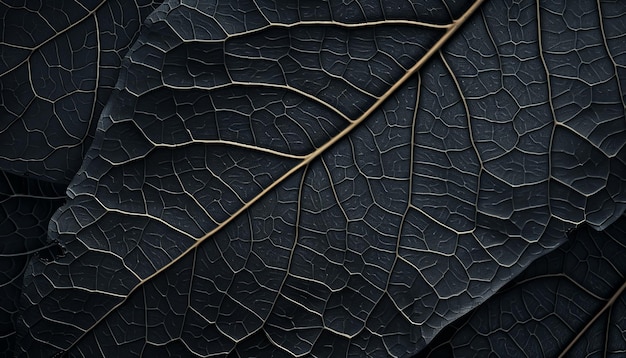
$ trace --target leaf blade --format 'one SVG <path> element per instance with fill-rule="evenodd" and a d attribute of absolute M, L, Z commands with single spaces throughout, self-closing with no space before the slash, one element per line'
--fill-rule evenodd
<path fill-rule="evenodd" d="M 198 15 L 201 9 L 174 7 L 153 14 L 152 37 L 142 38 L 128 60 L 145 72 L 122 71 L 127 91 L 114 98 L 100 124 L 103 134 L 84 168 L 70 188 L 74 203 L 56 218 L 57 231 L 70 252 L 65 261 L 37 268 L 39 277 L 29 283 L 33 301 L 44 302 L 50 319 L 61 299 L 39 296 L 36 279 L 60 275 L 63 287 L 71 290 L 91 260 L 102 263 L 94 273 L 98 280 L 81 279 L 75 302 L 106 301 L 102 322 L 80 307 L 80 326 L 56 330 L 72 336 L 66 345 L 87 334 L 79 350 L 122 341 L 156 349 L 174 339 L 168 349 L 197 354 L 224 353 L 238 348 L 234 343 L 262 332 L 272 342 L 284 341 L 282 348 L 296 355 L 326 349 L 316 341 L 323 334 L 343 343 L 347 354 L 365 351 L 402 355 L 420 348 L 446 324 L 473 307 L 541 254 L 559 245 L 571 223 L 551 214 L 549 200 L 540 196 L 553 187 L 548 164 L 536 171 L 542 179 L 511 177 L 488 164 L 494 157 L 480 140 L 477 123 L 492 133 L 501 123 L 480 104 L 494 104 L 509 88 L 504 87 L 486 102 L 472 93 L 471 76 L 449 84 L 462 103 L 460 114 L 451 110 L 444 118 L 447 129 L 460 127 L 464 133 L 461 154 L 475 152 L 478 159 L 467 157 L 436 159 L 438 154 L 454 155 L 454 136 L 441 135 L 436 128 L 422 128 L 418 141 L 415 132 L 429 111 L 448 107 L 436 102 L 415 115 L 402 115 L 414 122 L 398 126 L 393 113 L 418 110 L 414 104 L 429 98 L 425 91 L 442 92 L 437 79 L 462 72 L 459 66 L 450 71 L 455 44 L 475 52 L 477 64 L 487 58 L 475 36 L 489 34 L 489 17 L 501 15 L 495 5 L 472 20 L 466 38 L 460 36 L 441 59 L 411 78 L 389 98 L 375 95 L 380 82 L 360 82 L 361 64 L 358 60 L 338 79 L 331 68 L 310 60 L 305 47 L 339 39 L 347 45 L 344 59 L 367 57 L 371 49 L 363 43 L 412 38 L 404 27 L 384 28 L 322 31 L 309 23 L 267 33 L 263 16 L 222 24 L 218 18 L 199 18 L 200 27 L 216 29 L 199 42 L 200 54 L 184 48 L 185 42 L 197 35 L 195 26 L 177 21 Z M 301 114 L 285 128 L 271 121 L 307 100 L 319 112 L 323 102 L 336 110 L 327 118 L 312 116 L 316 128 L 327 128 L 326 140 L 318 141 L 293 134 L 306 117 Z M 476 203 L 473 220 L 462 208 L 461 215 L 421 199 L 429 195 L 450 199 L 462 195 L 436 186 L 455 180 L 473 196 L 458 206 Z M 151 329 L 129 340 L 111 327 L 123 324 L 118 312 L 128 312 L 128 306 L 144 307 L 145 317 L 133 322 L 139 327 L 154 323 Z M 267 80 L 271 85 L 255 86 L 236 81 L 237 90 L 223 89 L 230 76 L 251 76 L 248 82 Z M 184 315 L 177 304 L 157 299 L 174 287 L 181 292 L 165 295 L 175 301 L 182 295 L 192 302 Z M 278 154 L 307 142 L 316 158 L 300 148 L 304 161 Z M 403 147 L 390 139 L 395 125 L 415 148 Z M 227 136 L 241 145 L 206 149 L 206 145 Z M 552 156 L 552 138 L 540 137 L 542 159 Z M 275 87 L 276 83 L 293 87 L 300 101 L 294 101 Z M 257 29 L 267 35 L 268 47 L 255 46 Z M 214 125 L 214 135 L 195 142 L 206 125 Z M 212 334 L 187 336 L 192 327 L 206 327 Z M 375 55 L 403 56 L 392 48 L 384 46 Z M 620 188 L 599 203 L 620 202 Z M 419 64 L 427 48 L 412 51 L 412 62 Z M 500 145 L 512 139 L 504 135 L 484 139 Z M 32 328 L 33 322 L 26 322 L 30 334 L 40 334 L 48 328 Z M 361 123 L 342 118 L 362 111 Z M 321 266 L 333 271 L 331 277 L 317 276 Z M 517 156 L 525 159 L 524 146 L 513 144 Z M 583 150 L 568 155 L 574 163 L 585 155 Z M 251 50 L 257 51 L 258 66 L 250 66 Z M 187 266 L 186 253 L 203 258 Z M 242 70 L 252 68 L 265 74 L 257 78 Z M 184 289 L 174 284 L 178 277 L 188 277 Z M 495 41 L 487 53 L 498 51 L 504 40 Z M 604 163 L 605 156 L 598 154 L 589 163 Z M 189 74 L 175 66 L 182 57 Z M 284 78 L 271 75 L 278 63 Z M 60 274 L 68 264 L 77 274 Z M 264 147 L 256 153 L 246 151 L 251 145 Z M 230 28 L 239 26 L 242 36 L 234 36 Z M 333 59 L 332 47 L 319 51 Z M 340 220 L 342 229 L 333 226 L 331 216 Z M 287 50 L 281 43 L 286 37 L 293 43 Z M 196 90 L 212 87 L 210 97 Z M 129 291 L 138 295 L 125 303 Z M 171 320 L 174 330 L 160 323 Z M 435 142 L 443 136 L 443 150 Z M 297 321 L 297 335 L 289 328 Z M 465 169 L 475 163 L 476 173 Z M 27 311 L 26 319 L 39 319 Z M 222 57 L 221 47 L 231 51 Z M 461 124 L 452 121 L 458 114 Z M 192 63 L 204 59 L 200 67 Z M 315 293 L 302 298 L 307 290 Z"/>

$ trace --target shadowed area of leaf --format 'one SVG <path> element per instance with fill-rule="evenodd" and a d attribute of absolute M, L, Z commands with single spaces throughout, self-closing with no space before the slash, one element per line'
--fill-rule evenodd
<path fill-rule="evenodd" d="M 36 253 L 41 257 L 48 257 L 52 259 L 57 257 L 58 249 L 55 243 L 47 243 L 47 230 L 49 221 L 54 212 L 65 202 L 64 186 L 25 178 L 6 173 L 0 172 L 0 356 L 13 356 L 13 345 L 15 338 L 15 330 L 14 323 L 18 316 L 19 299 L 22 288 L 22 278 L 28 262 L 29 257 Z"/>
<path fill-rule="evenodd" d="M 63 255 L 64 249 L 54 241 L 48 241 L 47 232 L 50 217 L 66 198 L 64 193 L 67 185 L 81 165 L 85 153 L 91 142 L 99 116 L 117 80 L 122 58 L 136 38 L 144 18 L 155 9 L 160 1 L 141 1 L 131 2 L 110 0 L 80 1 L 10 1 L 0 1 L 0 356 L 14 356 L 15 321 L 19 312 L 19 298 L 23 285 L 22 279 L 29 259 L 51 261 Z"/>
<path fill-rule="evenodd" d="M 457 357 L 581 357 L 592 356 L 615 357 L 626 354 L 626 296 L 623 291 L 626 281 L 626 216 L 621 218 L 601 233 L 588 227 L 582 227 L 574 233 L 564 245 L 533 262 L 522 274 L 466 317 L 444 329 L 427 348 L 414 358 Z"/>

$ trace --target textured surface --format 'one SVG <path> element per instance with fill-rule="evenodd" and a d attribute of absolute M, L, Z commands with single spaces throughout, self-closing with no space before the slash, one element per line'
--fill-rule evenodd
<path fill-rule="evenodd" d="M 98 117 L 118 77 L 121 60 L 130 45 L 136 38 L 142 21 L 158 5 L 156 1 L 30 1 L 0 1 L 0 344 L 0 356 L 14 356 L 12 345 L 15 335 L 14 320 L 18 313 L 18 303 L 25 266 L 32 254 L 39 253 L 36 257 L 52 259 L 59 251 L 54 245 L 46 242 L 49 220 L 55 210 L 66 201 L 65 188 L 80 166 L 94 133 Z"/>
<path fill-rule="evenodd" d="M 178 356 L 224 354 L 246 356 L 255 351 L 268 355 L 359 356 L 405 356 L 416 352 L 448 324 L 484 301 L 534 260 L 564 242 L 566 231 L 583 222 L 603 229 L 623 213 L 626 193 L 624 94 L 624 10 L 618 3 L 537 7 L 536 2 L 487 1 L 453 38 L 447 40 L 470 4 L 414 4 L 399 1 L 382 8 L 379 2 L 300 2 L 297 8 L 277 8 L 273 2 L 169 2 L 155 11 L 123 63 L 117 90 L 104 109 L 94 142 L 81 169 L 68 188 L 71 200 L 54 217 L 51 236 L 65 246 L 67 255 L 51 263 L 34 261 L 25 275 L 24 313 L 20 323 L 20 349 L 32 356 L 47 356 L 63 350 L 74 356 Z"/>
<path fill-rule="evenodd" d="M 0 170 L 20 175 L 31 175 L 39 179 L 67 184 L 79 169 L 83 156 L 90 144 L 98 118 L 116 82 L 121 61 L 129 46 L 136 38 L 143 19 L 154 10 L 159 1 L 138 0 L 134 2 L 107 0 L 75 1 L 71 0 L 51 1 L 40 0 L 18 1 L 0 1 L 0 131 Z"/>
<path fill-rule="evenodd" d="M 626 296 L 623 291 L 626 279 L 626 217 L 622 217 L 603 232 L 597 232 L 587 227 L 581 229 L 565 244 L 558 249 L 537 260 L 508 286 L 474 311 L 472 315 L 449 326 L 431 344 L 429 348 L 416 357 L 522 357 L 555 357 L 565 353 L 567 357 L 588 357 L 592 356 L 613 357 L 623 356 L 626 352 Z M 571 342 L 575 342 L 569 350 L 564 350 Z M 582 330 L 588 323 L 592 323 L 586 331 Z M 574 339 L 580 332 L 584 333 L 581 337 Z"/>
<path fill-rule="evenodd" d="M 47 245 L 46 240 L 48 223 L 54 211 L 65 202 L 64 186 L 19 177 L 9 174 L 0 172 L 0 356 L 11 356 L 15 334 L 14 322 L 18 313 L 19 301 L 22 285 L 22 276 L 31 253 L 40 252 L 39 257 L 48 259 L 55 255 L 56 247 L 52 245 Z"/>

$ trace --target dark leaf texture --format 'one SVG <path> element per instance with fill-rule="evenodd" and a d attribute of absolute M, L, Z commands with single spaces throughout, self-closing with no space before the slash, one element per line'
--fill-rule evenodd
<path fill-rule="evenodd" d="M 50 259 L 54 256 L 55 244 L 46 242 L 48 223 L 52 215 L 65 201 L 64 186 L 35 180 L 22 178 L 11 174 L 0 172 L 0 356 L 12 351 L 15 334 L 14 322 L 18 313 L 19 301 L 22 285 L 22 276 L 30 255 L 36 252 L 43 258 Z"/>
<path fill-rule="evenodd" d="M 143 19 L 154 10 L 159 1 L 138 0 L 133 2 L 119 0 L 61 1 L 32 0 L 27 1 L 9 0 L 0 3 L 0 170 L 22 175 L 32 175 L 40 179 L 67 184 L 79 169 L 83 156 L 90 144 L 98 118 L 116 82 L 122 57 L 136 38 Z"/>
<path fill-rule="evenodd" d="M 626 203 L 626 96 L 626 9 L 623 2 L 447 1 L 171 1 L 153 11 L 122 62 L 116 86 L 101 112 L 95 137 L 82 165 L 67 189 L 68 201 L 52 218 L 49 239 L 62 245 L 65 255 L 48 261 L 32 260 L 25 273 L 17 349 L 26 356 L 243 356 L 408 356 L 422 350 L 443 328 L 487 300 L 537 259 L 566 242 L 566 233 L 582 223 L 602 231 L 623 214 Z M 48 144 L 31 156 L 18 149 L 7 170 L 62 182 L 77 169 L 73 155 L 58 149 L 82 147 L 93 110 L 78 115 L 88 125 L 63 145 Z M 35 86 L 33 77 L 26 85 L 45 92 L 30 96 L 49 107 L 63 103 L 57 93 L 81 94 L 81 86 L 61 90 L 54 82 Z M 17 53 L 4 62 L 10 74 L 32 62 L 18 59 Z M 9 110 L 16 124 L 32 107 L 19 97 L 20 108 Z M 77 99 L 70 100 L 78 113 L 103 101 Z M 35 65 L 49 80 L 63 65 Z M 55 132 L 25 129 L 28 133 L 55 139 Z M 91 81 L 86 91 L 95 99 L 99 81 Z M 67 52 L 79 56 L 78 45 L 69 45 Z M 67 43 L 80 40 L 68 32 Z M 66 125 L 66 119 L 45 122 Z"/>
<path fill-rule="evenodd" d="M 498 353 L 492 357 L 590 357 L 594 356 L 617 357 L 626 355 L 626 295 L 623 291 L 626 284 L 626 218 L 623 217 L 601 233 L 587 227 L 580 229 L 568 242 L 549 254 L 537 260 L 510 284 L 467 317 L 446 328 L 431 344 L 432 350 L 426 350 L 416 357 L 486 357 L 492 352 Z"/>
<path fill-rule="evenodd" d="M 47 229 L 51 215 L 65 200 L 65 188 L 82 163 L 82 158 L 91 141 L 100 113 L 117 80 L 121 59 L 137 36 L 143 19 L 156 8 L 158 2 L 152 1 L 99 1 L 0 1 L 0 281 L 0 355 L 11 355 L 15 331 L 13 324 L 22 287 L 22 275 L 29 256 L 39 252 L 38 258 L 53 259 L 59 251 L 54 242 L 47 242 Z"/>

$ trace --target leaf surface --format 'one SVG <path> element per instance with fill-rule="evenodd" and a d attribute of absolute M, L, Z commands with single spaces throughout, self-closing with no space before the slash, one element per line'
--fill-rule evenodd
<path fill-rule="evenodd" d="M 500 357 L 573 357 L 594 356 L 615 357 L 625 354 L 626 342 L 624 335 L 626 300 L 623 290 L 626 286 L 626 218 L 622 217 L 603 232 L 598 232 L 588 227 L 581 228 L 562 246 L 532 263 L 521 275 L 473 312 L 470 316 L 450 325 L 418 357 L 482 357 L 494 352 Z"/>
<path fill-rule="evenodd" d="M 348 2 L 300 2 L 297 8 L 264 1 L 202 2 L 192 5 L 170 1 L 155 11 L 122 65 L 119 86 L 104 109 L 93 145 L 82 168 L 67 189 L 71 200 L 54 217 L 51 236 L 64 245 L 68 255 L 50 263 L 33 262 L 25 280 L 25 303 L 20 332 L 22 352 L 45 356 L 64 351 L 77 356 L 151 355 L 278 354 L 325 356 L 405 356 L 419 351 L 444 327 L 484 301 L 536 259 L 565 241 L 565 232 L 582 222 L 604 228 L 624 212 L 626 167 L 622 43 L 605 25 L 620 25 L 619 3 L 608 3 L 599 8 L 496 1 L 470 3 Z"/>
<path fill-rule="evenodd" d="M 117 79 L 121 60 L 130 45 L 136 38 L 144 18 L 156 8 L 158 2 L 150 1 L 127 2 L 113 1 L 0 1 L 0 306 L 0 356 L 14 356 L 15 321 L 22 287 L 22 276 L 29 258 L 38 253 L 37 259 L 44 258 L 52 259 L 59 252 L 54 242 L 47 242 L 47 230 L 50 218 L 55 210 L 65 202 L 65 188 L 80 166 L 84 155 L 91 142 L 100 113 Z"/>
<path fill-rule="evenodd" d="M 116 82 L 122 57 L 137 37 L 141 23 L 153 11 L 160 1 L 141 0 L 133 2 L 110 0 L 70 1 L 20 1 L 11 0 L 0 2 L 0 104 L 0 170 L 44 180 L 67 184 L 79 169 L 84 155 L 91 142 L 99 116 Z"/>
<path fill-rule="evenodd" d="M 65 201 L 64 186 L 20 177 L 11 174 L 0 172 L 0 356 L 11 356 L 14 351 L 15 330 L 14 323 L 17 318 L 19 307 L 19 300 L 22 288 L 22 278 L 28 262 L 28 258 L 34 253 L 39 253 L 39 258 L 52 259 L 57 251 L 55 245 L 47 243 L 47 230 L 49 221 L 55 210 L 59 208 Z"/>

